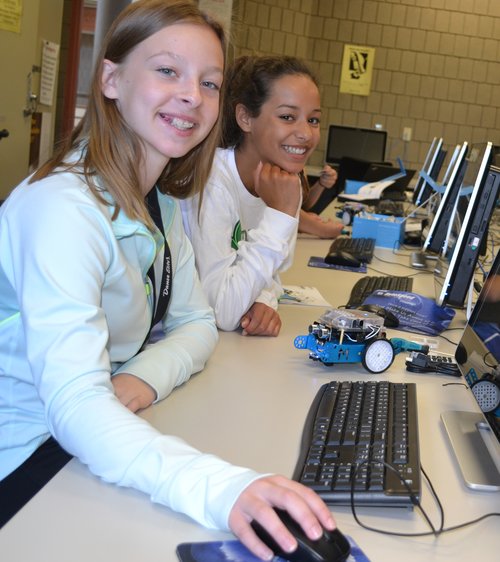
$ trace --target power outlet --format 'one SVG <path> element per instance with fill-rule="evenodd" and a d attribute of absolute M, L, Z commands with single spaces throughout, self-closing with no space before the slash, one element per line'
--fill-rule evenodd
<path fill-rule="evenodd" d="M 411 142 L 412 134 L 412 129 L 409 127 L 404 127 L 402 137 L 403 141 L 409 142 L 410 140 Z"/>

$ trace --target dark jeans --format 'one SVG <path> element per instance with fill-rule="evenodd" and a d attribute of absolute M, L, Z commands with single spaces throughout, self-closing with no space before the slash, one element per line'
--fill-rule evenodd
<path fill-rule="evenodd" d="M 51 437 L 43 444 L 19 467 L 0 482 L 0 528 L 22 508 L 72 457 Z"/>

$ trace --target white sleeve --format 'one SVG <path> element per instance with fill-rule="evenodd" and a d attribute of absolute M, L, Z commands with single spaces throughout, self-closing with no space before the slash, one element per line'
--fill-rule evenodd
<path fill-rule="evenodd" d="M 218 338 L 213 312 L 202 289 L 196 272 L 192 247 L 183 229 L 180 211 L 176 202 L 174 223 L 168 234 L 168 242 L 174 258 L 174 274 L 172 279 L 171 298 L 163 324 L 162 337 L 147 345 L 145 349 L 120 366 L 114 374 L 122 372 L 133 374 L 153 387 L 157 395 L 157 401 L 163 399 L 177 386 L 187 381 L 192 374 L 201 371 L 214 349 Z"/>
<path fill-rule="evenodd" d="M 214 310 L 218 327 L 224 330 L 233 330 L 237 328 L 243 315 L 256 300 L 273 304 L 277 309 L 277 298 L 280 292 L 278 273 L 292 260 L 298 223 L 298 219 L 268 207 L 264 212 L 259 225 L 247 232 L 247 239 L 239 241 L 237 250 L 230 245 L 235 225 L 239 219 L 235 201 L 224 187 L 212 183 L 204 193 L 202 209 L 198 219 L 198 207 L 196 198 L 183 204 L 184 218 L 195 251 L 196 263 L 203 287 Z"/>
<path fill-rule="evenodd" d="M 230 510 L 242 490 L 261 475 L 251 470 L 232 465 L 210 454 L 203 454 L 176 437 L 163 435 L 120 403 L 114 394 L 110 378 L 110 360 L 107 349 L 108 333 L 105 315 L 100 303 L 102 282 L 112 258 L 105 221 L 91 207 L 80 200 L 61 200 L 54 204 L 44 202 L 41 195 L 37 204 L 27 205 L 12 223 L 10 253 L 12 275 L 19 299 L 26 340 L 26 350 L 34 382 L 44 406 L 42 415 L 49 430 L 63 448 L 87 465 L 92 472 L 106 481 L 137 489 L 146 493 L 155 501 L 187 514 L 204 526 L 227 529 Z M 191 350 L 184 348 L 184 335 L 176 341 L 178 353 L 188 355 Z M 43 186 L 33 185 L 26 189 L 43 191 Z"/>

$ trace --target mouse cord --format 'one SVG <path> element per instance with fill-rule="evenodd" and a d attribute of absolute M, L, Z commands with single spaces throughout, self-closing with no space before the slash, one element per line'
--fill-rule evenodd
<path fill-rule="evenodd" d="M 435 528 L 427 513 L 422 506 L 419 499 L 415 495 L 408 484 L 394 467 L 388 463 L 381 461 L 377 461 L 365 460 L 358 465 L 352 478 L 350 495 L 351 509 L 355 521 L 362 527 L 368 530 L 386 535 L 408 537 L 438 536 L 443 533 L 458 530 L 479 522 L 489 517 L 500 516 L 500 512 L 494 512 L 485 514 L 473 520 L 468 521 L 449 527 L 444 528 L 444 510 L 441 502 L 429 477 L 421 465 L 421 470 L 429 486 L 432 495 L 438 507 L 440 515 L 440 522 L 438 530 Z M 389 531 L 369 526 L 363 523 L 359 518 L 355 508 L 355 490 L 356 476 L 360 468 L 366 464 L 383 464 L 385 468 L 395 473 L 408 491 L 412 504 L 416 506 L 420 511 L 431 529 L 431 531 L 412 533 L 408 533 Z"/>

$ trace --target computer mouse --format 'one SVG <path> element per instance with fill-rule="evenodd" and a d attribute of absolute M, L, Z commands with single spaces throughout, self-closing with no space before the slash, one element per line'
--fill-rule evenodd
<path fill-rule="evenodd" d="M 335 252 L 328 253 L 324 259 L 325 263 L 332 265 L 336 265 L 356 268 L 360 267 L 362 262 L 357 258 L 351 254 L 345 251 L 333 251 Z"/>
<path fill-rule="evenodd" d="M 357 307 L 358 309 L 366 312 L 370 312 L 376 314 L 384 319 L 384 324 L 386 327 L 397 328 L 399 325 L 399 319 L 391 312 L 383 307 L 379 305 L 373 304 L 364 304 Z"/>
<path fill-rule="evenodd" d="M 346 560 L 350 553 L 350 545 L 347 539 L 337 528 L 332 531 L 324 530 L 323 536 L 319 539 L 314 541 L 308 538 L 302 529 L 299 523 L 294 520 L 286 511 L 276 508 L 275 510 L 281 520 L 297 541 L 298 545 L 297 549 L 291 553 L 284 552 L 267 531 L 258 523 L 254 520 L 252 523 L 252 527 L 261 540 L 278 556 L 290 562 L 342 562 Z"/>

